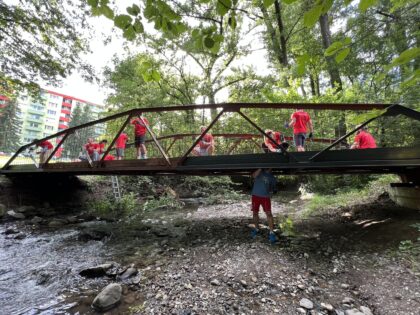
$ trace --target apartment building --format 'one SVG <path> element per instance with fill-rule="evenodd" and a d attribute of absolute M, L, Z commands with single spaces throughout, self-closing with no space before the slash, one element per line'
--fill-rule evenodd
<path fill-rule="evenodd" d="M 22 95 L 18 98 L 19 114 L 22 122 L 21 137 L 21 142 L 26 143 L 30 142 L 37 138 L 43 138 L 68 128 L 72 112 L 77 106 L 90 106 L 93 114 L 93 119 L 97 119 L 100 114 L 104 110 L 104 106 L 90 102 L 74 97 L 48 90 L 42 90 L 39 97 L 35 98 L 26 95 Z M 95 130 L 95 137 L 104 133 L 104 126 L 97 126 Z"/>

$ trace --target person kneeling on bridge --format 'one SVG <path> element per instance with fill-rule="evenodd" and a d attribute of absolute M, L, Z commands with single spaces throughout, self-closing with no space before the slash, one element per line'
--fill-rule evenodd
<path fill-rule="evenodd" d="M 357 131 L 357 135 L 355 137 L 353 145 L 352 144 L 351 149 L 360 149 L 377 148 L 376 143 L 374 137 L 368 132 L 366 127 L 362 127 Z"/>
<path fill-rule="evenodd" d="M 284 138 L 282 134 L 279 132 L 273 131 L 268 129 L 264 131 L 266 132 L 265 133 L 272 138 L 272 139 L 276 141 L 274 142 L 270 139 L 269 138 L 264 136 L 264 141 L 261 146 L 263 150 L 266 153 L 275 152 L 279 152 L 283 151 L 279 148 L 280 144 L 286 151 L 289 146 L 287 142 L 284 142 Z"/>
<path fill-rule="evenodd" d="M 94 142 L 94 139 L 92 138 L 88 138 L 88 143 L 83 146 L 83 148 L 85 152 L 89 157 L 92 161 L 98 161 L 100 156 L 99 153 L 100 148 L 98 143 Z M 88 161 L 88 157 L 83 155 L 82 155 L 78 158 L 82 161 Z"/>
<path fill-rule="evenodd" d="M 206 133 L 202 138 L 196 147 L 193 149 L 192 154 L 196 156 L 208 156 L 213 154 L 215 148 L 214 139 L 211 133 Z M 200 130 L 201 128 L 201 133 L 205 133 L 206 127 L 201 125 Z"/>
<path fill-rule="evenodd" d="M 270 195 L 276 191 L 276 187 L 277 183 L 275 178 L 272 174 L 270 169 L 265 170 L 259 169 L 252 174 L 254 181 L 252 190 L 251 205 L 251 209 L 253 213 L 254 228 L 251 233 L 251 236 L 254 240 L 259 232 L 259 209 L 261 205 L 266 215 L 270 231 L 269 234 L 269 241 L 272 245 L 277 242 L 277 238 L 274 232 L 274 221 L 273 216 L 271 210 L 271 199 Z"/>

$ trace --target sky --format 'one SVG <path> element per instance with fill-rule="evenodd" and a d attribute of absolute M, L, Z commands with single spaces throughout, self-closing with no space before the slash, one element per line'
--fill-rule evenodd
<path fill-rule="evenodd" d="M 91 17 L 91 23 L 95 32 L 93 39 L 90 43 L 92 53 L 80 57 L 91 64 L 95 70 L 99 78 L 102 79 L 102 72 L 105 66 L 111 66 L 113 56 L 116 55 L 121 58 L 128 53 L 123 50 L 123 44 L 128 42 L 122 36 L 120 30 L 112 31 L 113 22 L 105 17 Z M 99 104 L 105 104 L 105 99 L 110 91 L 99 84 L 95 82 L 94 83 L 86 82 L 79 73 L 75 72 L 72 75 L 63 80 L 61 86 L 57 87 L 49 85 L 46 83 L 40 83 L 43 88 L 79 98 L 87 101 Z M 259 74 L 267 74 L 268 68 L 264 50 L 257 50 L 251 55 L 242 60 L 236 62 L 234 66 L 249 65 L 254 66 Z M 125 8 L 133 3 L 133 0 L 118 0 L 118 5 L 120 12 L 125 11 Z M 217 101 L 221 102 L 226 100 L 227 96 L 227 91 L 221 91 L 217 96 Z M 144 51 L 144 47 L 131 45 L 129 47 L 131 53 L 136 52 Z M 111 42 L 106 45 L 104 43 L 104 33 L 108 35 L 112 33 Z M 262 47 L 261 42 L 256 48 Z M 254 60 L 258 60 L 257 64 Z"/>

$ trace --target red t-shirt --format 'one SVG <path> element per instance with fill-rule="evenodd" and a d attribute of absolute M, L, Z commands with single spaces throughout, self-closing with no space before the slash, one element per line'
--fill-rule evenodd
<path fill-rule="evenodd" d="M 357 144 L 358 142 L 358 148 L 360 149 L 375 148 L 377 147 L 376 144 L 374 137 L 369 133 L 365 131 L 361 131 L 360 133 L 356 135 L 354 140 Z"/>
<path fill-rule="evenodd" d="M 115 157 L 113 155 L 109 155 L 109 154 L 105 156 L 104 160 L 106 161 L 110 161 L 115 160 Z"/>
<path fill-rule="evenodd" d="M 294 134 L 302 133 L 306 133 L 307 131 L 307 125 L 309 122 L 310 121 L 310 117 L 308 113 L 307 112 L 297 111 L 292 114 L 291 119 L 295 119 L 295 123 L 293 125 L 293 130 Z"/>
<path fill-rule="evenodd" d="M 99 143 L 98 146 L 98 150 L 99 154 L 100 154 L 104 153 L 105 149 L 104 151 L 105 147 L 105 143 Z"/>
<path fill-rule="evenodd" d="M 44 140 L 46 141 L 43 141 L 37 145 L 43 148 L 47 148 L 49 150 L 53 149 L 53 145 L 48 140 Z"/>
<path fill-rule="evenodd" d="M 265 145 L 269 148 L 270 151 L 275 151 L 279 148 L 268 138 L 265 138 L 265 142 L 264 140 Z M 273 132 L 272 131 L 271 136 L 275 141 L 277 144 L 281 144 L 281 133 L 279 132 Z"/>
<path fill-rule="evenodd" d="M 88 154 L 91 155 L 92 155 L 95 149 L 97 150 L 99 148 L 99 144 L 95 143 L 87 143 L 86 145 L 85 143 L 85 148 Z"/>
<path fill-rule="evenodd" d="M 126 133 L 121 133 L 117 139 L 115 144 L 116 148 L 123 149 L 125 149 L 126 145 L 127 140 L 128 142 L 128 137 Z"/>
<path fill-rule="evenodd" d="M 199 144 L 200 148 L 206 149 L 207 148 L 213 143 L 213 135 L 208 133 L 204 135 L 204 136 L 201 140 Z"/>
<path fill-rule="evenodd" d="M 137 118 L 133 119 L 130 123 L 135 126 L 135 135 L 137 136 L 141 136 L 145 134 L 147 130 L 144 124 L 143 123 L 144 122 L 145 124 L 149 126 L 149 123 L 147 119 L 143 117 L 142 117 L 143 122 L 140 119 L 141 118 Z"/>

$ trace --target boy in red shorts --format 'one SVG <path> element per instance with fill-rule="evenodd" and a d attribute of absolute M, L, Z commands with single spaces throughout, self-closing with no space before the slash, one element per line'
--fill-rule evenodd
<path fill-rule="evenodd" d="M 254 183 L 252 191 L 252 204 L 251 209 L 253 213 L 253 219 L 255 227 L 251 233 L 251 237 L 254 238 L 256 237 L 259 231 L 259 209 L 261 205 L 266 215 L 270 231 L 269 236 L 269 242 L 273 244 L 277 242 L 277 238 L 274 232 L 274 223 L 273 216 L 271 212 L 271 200 L 270 196 L 271 192 L 276 191 L 276 181 L 275 177 L 271 174 L 271 169 L 265 170 L 259 169 L 252 174 L 252 176 L 254 179 Z"/>

